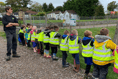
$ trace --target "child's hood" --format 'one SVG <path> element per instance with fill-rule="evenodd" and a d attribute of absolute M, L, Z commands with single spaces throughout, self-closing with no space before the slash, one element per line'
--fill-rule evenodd
<path fill-rule="evenodd" d="M 105 42 L 110 39 L 110 40 L 112 39 L 108 36 L 102 35 L 96 35 L 95 38 L 96 39 L 94 43 L 95 47 L 97 48 L 103 45 L 104 45 Z"/>
<path fill-rule="evenodd" d="M 71 42 L 72 41 L 76 39 L 78 37 L 75 35 L 71 34 L 70 37 Z"/>
<path fill-rule="evenodd" d="M 64 35 L 66 34 L 62 35 L 62 39 L 64 39 L 69 35 Z"/>
<path fill-rule="evenodd" d="M 86 45 L 91 41 L 95 42 L 93 41 L 95 40 L 89 37 L 84 37 L 82 41 L 83 43 L 83 45 Z"/>

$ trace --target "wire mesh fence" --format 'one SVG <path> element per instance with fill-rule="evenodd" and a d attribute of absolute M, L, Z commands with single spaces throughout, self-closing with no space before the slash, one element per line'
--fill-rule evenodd
<path fill-rule="evenodd" d="M 110 15 L 106 16 L 94 16 L 86 17 L 84 16 L 80 17 L 80 20 L 76 20 L 76 26 L 72 27 L 75 28 L 86 28 L 101 27 L 116 26 L 116 25 L 118 21 L 118 15 Z M 49 20 L 47 16 L 32 16 L 30 17 L 24 17 L 23 20 L 24 24 L 31 23 L 32 25 L 36 25 L 38 27 L 44 27 L 52 25 L 56 25 L 63 28 L 69 28 L 69 24 L 65 24 L 65 26 L 63 20 Z"/>

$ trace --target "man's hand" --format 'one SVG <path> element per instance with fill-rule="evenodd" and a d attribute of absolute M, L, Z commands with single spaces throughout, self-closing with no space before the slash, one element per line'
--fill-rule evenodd
<path fill-rule="evenodd" d="M 13 26 L 12 23 L 8 23 L 10 24 L 6 25 L 6 27 L 10 27 Z"/>

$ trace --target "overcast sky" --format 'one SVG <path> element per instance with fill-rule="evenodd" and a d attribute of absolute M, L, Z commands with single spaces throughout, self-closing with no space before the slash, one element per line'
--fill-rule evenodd
<path fill-rule="evenodd" d="M 33 0 L 31 1 L 40 2 L 38 3 L 42 4 L 46 2 L 47 4 L 52 3 L 53 3 L 54 7 L 58 6 L 62 6 L 64 1 L 65 2 L 68 0 Z M 118 0 L 99 0 L 102 4 L 104 7 L 105 12 L 107 9 L 108 2 L 109 3 L 113 1 L 116 1 L 118 4 Z M 5 2 L 7 0 L 0 0 L 1 1 Z"/>

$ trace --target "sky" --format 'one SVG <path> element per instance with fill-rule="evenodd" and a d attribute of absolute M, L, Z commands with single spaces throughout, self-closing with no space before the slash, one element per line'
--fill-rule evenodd
<path fill-rule="evenodd" d="M 38 3 L 42 4 L 46 2 L 47 4 L 52 3 L 53 3 L 54 7 L 60 6 L 64 5 L 62 4 L 68 0 L 33 0 L 31 1 L 40 2 Z M 104 9 L 104 11 L 107 11 L 107 7 L 108 3 L 113 2 L 111 1 L 116 1 L 118 4 L 118 0 L 99 0 L 102 5 L 103 5 Z M 7 0 L 0 0 L 1 3 L 1 1 L 4 2 Z"/>

